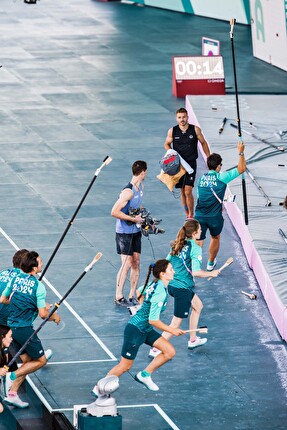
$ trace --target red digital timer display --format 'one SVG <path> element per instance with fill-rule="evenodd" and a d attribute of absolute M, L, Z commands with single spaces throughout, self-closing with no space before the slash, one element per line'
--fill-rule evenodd
<path fill-rule="evenodd" d="M 225 94 L 225 82 L 223 62 L 222 56 L 195 56 L 183 57 L 177 56 L 179 57 L 173 57 L 173 95 L 180 97 L 184 97 L 188 94 L 202 95 L 209 94 Z"/>

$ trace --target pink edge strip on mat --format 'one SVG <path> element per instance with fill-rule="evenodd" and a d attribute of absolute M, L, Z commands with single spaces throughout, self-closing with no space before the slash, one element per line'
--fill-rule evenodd
<path fill-rule="evenodd" d="M 243 216 L 241 211 L 235 202 L 230 203 L 224 203 L 225 208 L 230 219 L 241 241 L 249 266 L 253 271 L 259 285 L 268 307 L 275 324 L 282 338 L 287 342 L 287 307 L 283 305 L 277 294 L 276 290 L 272 283 L 259 255 L 254 245 L 252 237 L 247 227 L 244 222 Z M 187 108 L 190 123 L 200 126 L 193 109 L 189 101 L 187 95 L 186 100 L 186 110 Z M 201 145 L 199 145 L 200 153 L 205 161 L 206 157 L 202 149 Z"/>

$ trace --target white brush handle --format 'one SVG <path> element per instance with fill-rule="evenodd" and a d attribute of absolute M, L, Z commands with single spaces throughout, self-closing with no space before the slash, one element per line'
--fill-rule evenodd
<path fill-rule="evenodd" d="M 232 263 L 233 263 L 233 258 L 231 257 L 218 269 L 220 272 L 227 267 Z M 209 282 L 212 278 L 213 280 L 213 277 L 209 277 L 208 280 Z"/>

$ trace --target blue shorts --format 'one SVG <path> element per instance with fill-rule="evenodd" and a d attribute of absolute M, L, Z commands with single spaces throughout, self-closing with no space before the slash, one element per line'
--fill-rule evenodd
<path fill-rule="evenodd" d="M 168 285 L 168 291 L 171 296 L 174 297 L 174 316 L 180 318 L 186 318 L 188 317 L 191 306 L 191 302 L 195 294 L 192 289 L 186 288 L 182 288 L 174 287 L 170 285 Z"/>
<path fill-rule="evenodd" d="M 31 327 L 11 327 L 12 331 L 13 341 L 13 346 L 17 352 L 18 352 L 35 330 Z M 36 334 L 27 345 L 24 350 L 21 354 L 27 353 L 32 359 L 37 359 L 43 356 L 45 353 L 40 340 Z"/>
<path fill-rule="evenodd" d="M 146 344 L 152 347 L 155 342 L 161 337 L 160 333 L 153 329 L 147 332 L 141 332 L 137 327 L 132 324 L 127 323 L 124 333 L 124 340 L 122 348 L 121 356 L 125 358 L 130 360 L 134 360 L 141 345 Z"/>
<path fill-rule="evenodd" d="M 135 252 L 140 254 L 141 252 L 141 239 L 142 235 L 140 231 L 136 233 L 129 234 L 123 233 L 116 233 L 116 241 L 117 253 L 119 254 L 132 256 Z"/>
<path fill-rule="evenodd" d="M 199 240 L 204 240 L 206 237 L 206 231 L 209 230 L 210 234 L 210 235 L 214 237 L 219 235 L 223 229 L 224 221 L 222 214 L 220 214 L 214 217 L 204 217 L 196 216 L 196 214 L 195 213 L 195 218 L 197 219 L 200 224 L 202 232 Z"/>

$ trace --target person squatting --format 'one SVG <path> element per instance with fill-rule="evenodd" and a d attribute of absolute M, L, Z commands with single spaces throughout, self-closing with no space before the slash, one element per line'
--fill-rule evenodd
<path fill-rule="evenodd" d="M 142 344 L 146 344 L 161 351 L 161 354 L 154 358 L 148 366 L 142 371 L 137 373 L 135 380 L 141 383 L 151 391 L 158 391 L 159 387 L 154 382 L 151 377 L 154 371 L 173 358 L 175 354 L 175 350 L 171 343 L 162 336 L 155 328 L 169 333 L 174 336 L 180 336 L 186 332 L 178 328 L 174 328 L 161 321 L 160 316 L 162 312 L 166 309 L 168 296 L 167 291 L 167 285 L 173 279 L 174 271 L 171 264 L 168 260 L 163 259 L 155 262 L 155 264 L 150 266 L 145 284 L 137 290 L 138 298 L 142 302 L 142 306 L 138 311 L 130 320 L 126 326 L 125 330 L 120 362 L 109 371 L 107 376 L 113 375 L 119 377 L 124 373 L 131 369 L 139 349 Z M 100 394 L 97 383 L 92 391 L 97 398 Z M 152 271 L 154 278 L 153 282 L 149 282 L 151 271 Z"/>

